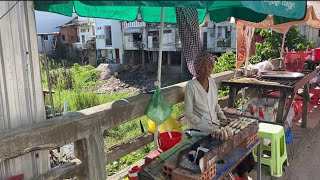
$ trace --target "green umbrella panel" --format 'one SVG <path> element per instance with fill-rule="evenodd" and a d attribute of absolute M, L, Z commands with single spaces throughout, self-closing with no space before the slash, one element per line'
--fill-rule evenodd
<path fill-rule="evenodd" d="M 36 0 L 34 3 L 35 10 L 51 12 L 69 16 L 74 12 L 83 17 L 101 18 L 118 20 L 135 21 L 140 11 L 142 20 L 148 23 L 155 22 L 160 22 L 161 18 L 161 7 L 165 7 L 165 23 L 176 23 L 176 16 L 174 7 L 197 8 L 199 23 L 203 22 L 204 18 L 207 13 L 210 15 L 210 19 L 214 22 L 220 22 L 228 20 L 231 17 L 257 23 L 262 21 L 266 18 L 268 14 L 273 14 L 275 18 L 275 24 L 278 24 L 303 19 L 306 13 L 306 0 L 294 1 L 281 1 L 277 2 L 263 1 L 83 1 L 85 0 L 75 1 L 71 0 L 65 1 L 40 1 Z"/>
<path fill-rule="evenodd" d="M 73 11 L 79 16 L 86 17 L 99 18 L 119 20 L 130 21 L 134 21 L 137 19 L 139 12 L 143 21 L 148 23 L 157 22 L 161 22 L 161 7 L 165 7 L 165 12 L 164 23 L 176 23 L 176 16 L 174 7 L 178 7 L 197 8 L 199 22 L 202 23 L 206 15 L 206 10 L 213 2 L 206 1 L 202 2 L 203 1 L 40 1 L 36 0 L 38 1 L 34 1 L 34 6 L 35 10 L 44 11 L 49 12 L 56 13 L 68 16 L 72 16 Z"/>

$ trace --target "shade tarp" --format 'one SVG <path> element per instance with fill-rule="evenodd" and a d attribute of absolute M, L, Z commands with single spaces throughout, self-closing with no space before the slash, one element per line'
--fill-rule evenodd
<path fill-rule="evenodd" d="M 139 12 L 140 12 L 142 20 L 146 22 L 160 22 L 161 12 L 161 7 L 165 7 L 165 23 L 176 23 L 176 16 L 174 8 L 176 7 L 191 8 L 197 9 L 198 13 L 198 20 L 200 24 L 203 21 L 206 14 L 209 13 L 211 21 L 220 22 L 225 21 L 232 17 L 253 22 L 260 22 L 267 18 L 267 15 L 275 13 L 275 24 L 287 22 L 304 18 L 306 10 L 305 0 L 297 1 L 282 1 L 290 5 L 290 12 L 279 10 L 278 4 L 271 4 L 267 1 L 262 1 L 257 4 L 252 1 L 256 5 L 251 5 L 246 1 L 165 1 L 93 1 L 83 0 L 75 1 L 71 0 L 67 1 L 41 1 L 37 0 L 33 2 L 35 10 L 51 12 L 69 16 L 74 12 L 83 17 L 101 18 L 119 20 L 132 21 L 136 20 Z M 264 11 L 256 7 L 268 7 Z"/>
<path fill-rule="evenodd" d="M 202 22 L 204 20 L 206 13 L 206 9 L 213 3 L 210 1 L 70 1 L 40 1 L 36 0 L 38 1 L 34 1 L 34 6 L 35 10 L 50 12 L 56 13 L 68 16 L 72 16 L 73 11 L 80 16 L 84 17 L 101 18 L 119 20 L 129 21 L 133 21 L 137 19 L 139 11 L 140 12 L 142 20 L 146 22 L 160 22 L 161 16 L 161 7 L 165 7 L 165 23 L 176 23 L 176 16 L 174 7 L 191 7 L 197 9 L 198 13 L 199 22 Z"/>
<path fill-rule="evenodd" d="M 270 28 L 275 31 L 279 33 L 286 34 L 292 25 L 305 24 L 313 28 L 315 28 L 320 29 L 320 21 L 317 16 L 313 7 L 314 6 L 308 6 L 307 8 L 307 12 L 304 19 L 299 21 L 293 21 L 281 24 L 275 24 L 275 20 L 274 16 L 270 16 L 263 21 L 259 23 L 255 23 L 243 20 L 237 19 L 237 22 L 241 22 L 243 24 L 257 28 Z"/>
<path fill-rule="evenodd" d="M 241 1 L 244 7 L 245 7 L 259 13 L 263 13 L 268 12 L 268 14 L 272 14 L 274 17 L 274 22 L 275 24 L 279 24 L 296 20 L 301 20 L 305 17 L 307 5 L 307 1 L 302 0 L 284 1 L 285 0 L 279 1 L 273 1 L 269 0 L 269 1 L 256 0 L 254 1 Z"/>

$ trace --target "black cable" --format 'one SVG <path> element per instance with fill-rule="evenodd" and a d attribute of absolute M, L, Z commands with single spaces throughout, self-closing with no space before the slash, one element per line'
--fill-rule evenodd
<path fill-rule="evenodd" d="M 20 1 L 21 0 L 18 0 L 11 8 L 0 17 L 0 20 L 12 10 Z"/>

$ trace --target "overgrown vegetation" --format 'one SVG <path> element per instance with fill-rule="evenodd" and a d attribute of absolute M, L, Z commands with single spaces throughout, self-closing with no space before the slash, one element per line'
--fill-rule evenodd
<path fill-rule="evenodd" d="M 63 112 L 64 104 L 67 101 L 69 105 L 68 108 L 69 111 L 76 111 L 95 106 L 101 104 L 114 101 L 120 99 L 128 97 L 134 95 L 134 93 L 120 93 L 122 92 L 107 94 L 97 94 L 94 88 L 102 82 L 97 81 L 100 72 L 93 67 L 89 65 L 85 66 L 81 66 L 75 62 L 72 67 L 64 66 L 65 61 L 61 60 L 56 61 L 56 60 L 51 59 L 49 64 L 51 69 L 49 75 L 51 79 L 52 84 L 52 88 L 55 92 L 53 96 L 54 98 L 54 104 L 56 112 L 59 113 Z M 47 78 L 44 66 L 41 67 L 42 80 L 44 88 L 48 88 Z M 49 104 L 49 96 L 46 96 L 47 107 Z M 39 58 L 43 61 L 45 59 Z"/>
<path fill-rule="evenodd" d="M 279 48 L 281 48 L 283 36 L 281 33 L 277 33 L 273 31 L 270 29 L 256 29 L 256 33 L 258 33 L 264 38 L 263 43 L 256 43 L 256 56 L 261 57 L 262 60 L 267 60 L 270 58 L 275 58 L 280 57 L 280 52 Z M 305 35 L 302 35 L 299 31 L 297 26 L 292 26 L 286 35 L 285 42 L 285 47 L 288 47 L 289 51 L 293 50 L 298 51 L 305 51 L 307 47 L 311 48 L 315 48 L 315 42 L 313 41 L 309 41 Z"/>

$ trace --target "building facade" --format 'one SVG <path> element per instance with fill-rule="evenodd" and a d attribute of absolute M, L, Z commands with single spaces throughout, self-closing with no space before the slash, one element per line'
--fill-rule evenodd
<path fill-rule="evenodd" d="M 96 27 L 95 32 L 96 30 L 96 40 L 97 58 L 98 62 L 117 63 L 123 63 L 123 53 L 124 55 L 123 46 L 122 35 L 121 22 L 116 20 L 102 19 L 96 18 L 95 21 Z"/>
<path fill-rule="evenodd" d="M 215 53 L 224 53 L 228 51 L 231 51 L 236 52 L 236 34 L 237 30 L 235 24 L 230 22 L 231 21 L 226 21 L 218 23 L 214 23 L 212 21 L 211 22 L 207 16 L 204 22 L 200 28 L 201 34 L 200 38 L 203 45 L 203 48 Z"/>
<path fill-rule="evenodd" d="M 59 32 L 59 26 L 60 26 L 76 17 L 75 16 L 71 17 L 61 15 L 47 12 L 35 11 L 36 26 L 37 32 L 38 33 L 48 33 Z M 52 55 L 54 52 L 53 48 L 55 41 L 55 40 L 54 36 L 50 35 L 45 35 L 44 38 L 45 42 L 46 52 L 48 55 Z M 38 45 L 38 51 L 42 53 L 42 50 L 41 37 L 39 36 L 37 37 Z"/>

